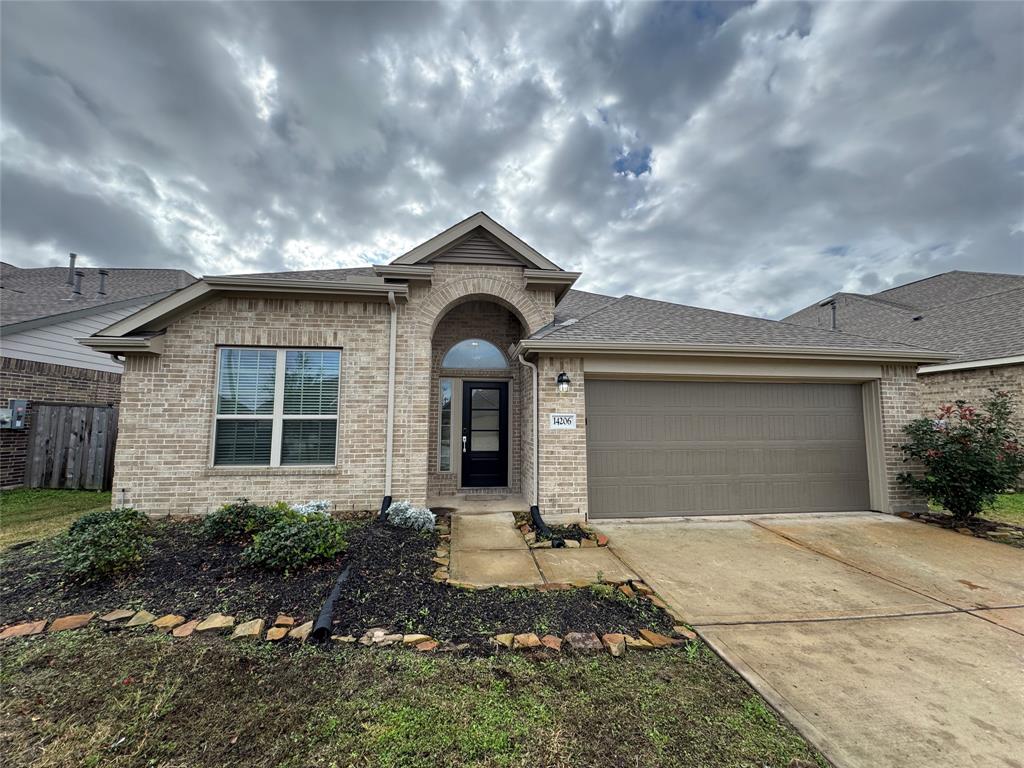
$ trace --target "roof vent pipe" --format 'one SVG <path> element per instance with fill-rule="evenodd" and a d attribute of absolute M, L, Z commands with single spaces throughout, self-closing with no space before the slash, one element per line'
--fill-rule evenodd
<path fill-rule="evenodd" d="M 82 292 L 81 287 L 81 283 L 85 273 L 81 270 L 76 270 L 74 273 L 74 282 L 72 292 L 75 295 L 81 295 Z"/>
<path fill-rule="evenodd" d="M 820 303 L 819 306 L 823 307 L 827 306 L 830 307 L 830 327 L 832 331 L 837 330 L 837 304 L 836 299 L 833 297 Z"/>
<path fill-rule="evenodd" d="M 109 271 L 105 269 L 98 270 L 99 280 L 99 286 L 97 290 L 97 296 L 104 296 L 107 294 L 106 287 L 106 279 L 109 275 Z"/>
<path fill-rule="evenodd" d="M 75 266 L 77 255 L 73 252 L 69 254 L 69 264 L 66 281 L 66 285 L 70 286 L 74 284 Z"/>

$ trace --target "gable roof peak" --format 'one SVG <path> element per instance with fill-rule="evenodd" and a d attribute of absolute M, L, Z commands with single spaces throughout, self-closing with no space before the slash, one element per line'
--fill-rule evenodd
<path fill-rule="evenodd" d="M 484 211 L 478 211 L 429 239 L 390 262 L 396 265 L 410 265 L 426 263 L 451 250 L 470 238 L 483 233 L 491 239 L 527 268 L 541 270 L 562 272 L 561 268 L 546 258 L 539 252 L 512 232 L 497 222 Z"/>

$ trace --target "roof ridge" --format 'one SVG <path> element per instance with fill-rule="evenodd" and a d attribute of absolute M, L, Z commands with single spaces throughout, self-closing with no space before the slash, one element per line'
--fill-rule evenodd
<path fill-rule="evenodd" d="M 1007 293 L 1024 290 L 1024 282 L 1020 285 L 998 290 L 992 292 L 959 300 L 922 309 L 922 313 L 930 310 L 943 309 L 957 306 L 962 304 L 980 300 Z"/>

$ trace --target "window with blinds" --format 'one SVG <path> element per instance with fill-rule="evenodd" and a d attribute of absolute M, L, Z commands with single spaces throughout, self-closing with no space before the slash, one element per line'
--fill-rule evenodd
<path fill-rule="evenodd" d="M 218 359 L 217 405 L 213 465 L 271 466 L 334 465 L 336 460 L 337 426 L 340 379 L 340 351 L 239 348 L 220 348 Z"/>

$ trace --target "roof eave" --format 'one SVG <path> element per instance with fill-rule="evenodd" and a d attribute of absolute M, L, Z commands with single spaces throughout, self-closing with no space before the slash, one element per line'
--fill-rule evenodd
<path fill-rule="evenodd" d="M 930 374 L 943 372 L 995 367 L 1024 364 L 1024 354 L 966 361 L 962 361 L 921 366 L 918 370 L 918 374 Z"/>
<path fill-rule="evenodd" d="M 556 292 L 556 303 L 561 300 L 581 276 L 580 272 L 557 271 L 533 269 L 524 269 L 525 288 L 534 290 L 554 287 Z"/>
<path fill-rule="evenodd" d="M 948 354 L 919 349 L 895 350 L 864 348 L 854 348 L 850 349 L 827 347 L 748 345 L 645 343 L 619 342 L 576 342 L 565 340 L 523 339 L 514 352 L 546 352 L 605 353 L 627 355 L 770 357 L 798 359 L 834 359 L 867 361 L 920 363 L 947 360 Z"/>
<path fill-rule="evenodd" d="M 373 265 L 372 269 L 376 275 L 386 280 L 422 281 L 432 283 L 434 271 L 433 265 L 411 265 L 388 264 L 384 265 Z"/>
<path fill-rule="evenodd" d="M 164 334 L 157 335 L 135 336 L 94 336 L 76 339 L 77 342 L 96 351 L 113 354 L 121 354 L 128 353 L 161 355 L 164 347 Z"/>
<path fill-rule="evenodd" d="M 44 316 L 0 326 L 0 336 L 5 336 L 37 328 L 64 322 L 78 318 L 142 303 L 151 304 L 172 294 L 174 290 L 167 290 L 156 293 L 123 299 L 106 303 L 83 306 L 68 311 Z M 82 303 L 90 300 L 81 299 Z"/>

